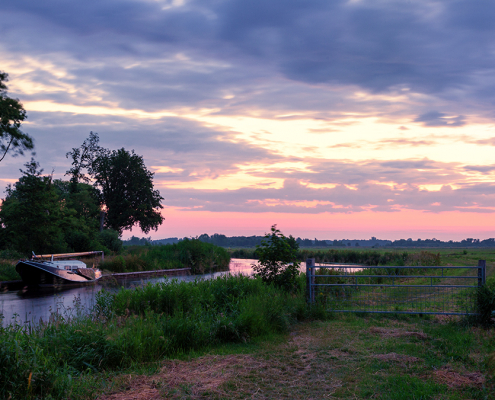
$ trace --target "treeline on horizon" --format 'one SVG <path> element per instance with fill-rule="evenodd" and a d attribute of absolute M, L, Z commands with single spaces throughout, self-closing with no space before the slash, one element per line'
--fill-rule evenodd
<path fill-rule="evenodd" d="M 427 239 L 423 240 L 401 239 L 393 241 L 381 240 L 374 238 L 367 240 L 333 240 L 303 239 L 299 237 L 295 239 L 300 248 L 307 248 L 324 247 L 353 248 L 359 247 L 382 248 L 429 248 L 452 247 L 462 248 L 469 247 L 495 247 L 495 239 L 491 238 L 482 240 L 479 239 L 469 238 L 459 241 L 443 241 L 435 239 Z M 223 247 L 228 248 L 253 248 L 260 245 L 264 236 L 237 236 L 227 237 L 226 235 L 214 233 L 213 235 L 203 234 L 195 238 L 201 241 Z M 130 239 L 122 241 L 124 246 L 137 245 L 161 245 L 177 243 L 188 238 L 178 238 L 176 237 L 158 240 L 154 240 L 149 237 L 139 238 L 133 235 Z"/>

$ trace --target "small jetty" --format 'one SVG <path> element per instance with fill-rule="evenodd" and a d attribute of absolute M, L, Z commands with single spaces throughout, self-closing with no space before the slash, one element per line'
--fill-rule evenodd
<path fill-rule="evenodd" d="M 142 271 L 122 273 L 115 273 L 104 275 L 102 276 L 102 280 L 114 278 L 115 279 L 142 279 L 151 277 L 168 276 L 173 276 L 190 275 L 191 268 L 181 268 L 179 269 L 167 269 L 147 271 Z"/>
<path fill-rule="evenodd" d="M 101 281 L 110 280 L 116 280 L 143 279 L 152 277 L 171 276 L 176 276 L 191 275 L 191 268 L 181 268 L 179 269 L 164 269 L 160 270 L 144 271 L 121 273 L 115 273 L 103 275 L 99 280 Z M 27 284 L 21 280 L 15 280 L 13 281 L 0 281 L 0 292 L 3 292 L 15 290 L 19 290 L 23 289 Z"/>

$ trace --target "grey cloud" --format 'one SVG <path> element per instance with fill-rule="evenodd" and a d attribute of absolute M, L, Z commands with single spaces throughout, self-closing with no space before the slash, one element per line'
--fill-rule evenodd
<path fill-rule="evenodd" d="M 475 140 L 471 140 L 468 142 L 480 145 L 484 145 L 495 146 L 495 137 L 491 137 L 493 138 L 485 139 Z"/>
<path fill-rule="evenodd" d="M 157 180 L 173 177 L 182 181 L 193 181 L 205 178 L 216 178 L 221 174 L 237 172 L 240 165 L 253 162 L 272 163 L 287 159 L 264 149 L 239 140 L 235 143 L 229 140 L 230 132 L 220 132 L 186 119 L 168 117 L 155 120 L 139 120 L 118 116 L 101 116 L 61 113 L 43 113 L 31 112 L 28 132 L 36 139 L 37 158 L 46 172 L 54 168 L 56 176 L 61 177 L 69 167 L 70 162 L 65 158 L 65 154 L 74 147 L 79 147 L 90 131 L 99 132 L 101 146 L 113 149 L 122 148 L 133 149 L 139 154 L 144 154 L 146 166 L 164 166 L 183 169 L 180 173 L 156 174 Z M 25 162 L 18 159 L 8 159 L 2 166 L 2 177 L 14 179 L 19 177 L 18 168 Z"/>
<path fill-rule="evenodd" d="M 468 165 L 463 168 L 468 171 L 473 171 L 480 172 L 484 174 L 489 174 L 493 172 L 495 172 L 495 165 L 480 166 L 472 165 Z"/>
<path fill-rule="evenodd" d="M 308 188 L 294 181 L 287 181 L 282 189 L 261 189 L 245 188 L 223 192 L 207 190 L 175 189 L 167 189 L 167 205 L 189 210 L 218 212 L 225 211 L 298 213 L 308 213 L 317 214 L 325 212 L 332 213 L 342 213 L 359 212 L 371 210 L 385 212 L 395 212 L 401 209 L 410 209 L 434 212 L 453 211 L 491 213 L 495 212 L 493 205 L 495 200 L 495 185 L 473 184 L 456 190 L 446 187 L 437 192 L 423 191 L 413 188 L 406 190 L 396 190 L 384 185 L 370 184 L 359 185 L 355 191 L 342 185 L 329 189 L 314 189 Z M 321 204 L 306 206 L 305 201 L 317 201 Z M 331 202 L 332 204 L 320 203 Z"/>
<path fill-rule="evenodd" d="M 436 127 L 440 126 L 457 127 L 462 126 L 466 124 L 465 117 L 461 115 L 453 118 L 448 118 L 447 114 L 436 111 L 432 111 L 418 116 L 413 122 L 422 122 L 426 126 Z"/>
<path fill-rule="evenodd" d="M 417 92 L 441 95 L 447 99 L 455 91 L 460 98 L 469 94 L 494 102 L 493 90 L 487 90 L 487 82 L 479 83 L 476 78 L 481 74 L 493 74 L 494 56 L 490 50 L 494 29 L 487 22 L 495 12 L 494 2 L 484 1 L 474 8 L 471 1 L 435 2 L 420 1 L 408 3 L 400 1 L 375 2 L 321 1 L 226 1 L 188 1 L 181 7 L 164 8 L 165 2 L 154 2 L 105 0 L 78 2 L 20 0 L 5 4 L 3 11 L 9 15 L 9 22 L 0 29 L 4 45 L 12 51 L 41 54 L 63 52 L 79 60 L 108 60 L 120 56 L 149 60 L 155 60 L 180 52 L 197 57 L 205 57 L 229 63 L 244 74 L 251 76 L 250 70 L 261 66 L 273 76 L 280 72 L 291 79 L 302 82 L 356 85 L 376 93 L 404 87 Z"/>

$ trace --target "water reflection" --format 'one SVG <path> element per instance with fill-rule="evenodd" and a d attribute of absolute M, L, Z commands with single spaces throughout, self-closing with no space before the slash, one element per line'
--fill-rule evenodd
<path fill-rule="evenodd" d="M 158 277 L 143 279 L 126 279 L 118 281 L 117 285 L 100 284 L 89 286 L 70 288 L 40 288 L 16 291 L 10 291 L 0 294 L 0 317 L 3 316 L 2 326 L 5 326 L 15 321 L 20 324 L 33 325 L 37 324 L 40 320 L 48 321 L 52 313 L 57 313 L 63 316 L 72 316 L 79 310 L 91 310 L 95 304 L 95 295 L 104 288 L 108 290 L 117 290 L 122 287 L 130 288 L 140 286 L 152 282 L 161 282 L 174 279 L 188 282 L 200 279 L 210 279 L 227 274 L 235 274 L 252 275 L 253 271 L 251 265 L 257 261 L 249 259 L 232 259 L 228 271 L 199 275 L 188 276 Z"/>

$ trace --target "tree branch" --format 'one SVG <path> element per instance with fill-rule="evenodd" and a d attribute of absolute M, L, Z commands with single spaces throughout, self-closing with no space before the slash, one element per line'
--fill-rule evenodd
<path fill-rule="evenodd" d="M 2 157 L 1 159 L 0 157 L 0 163 L 3 160 L 7 153 L 14 139 L 14 138 L 12 135 L 11 142 L 10 140 L 9 144 L 6 149 L 3 156 Z"/>

